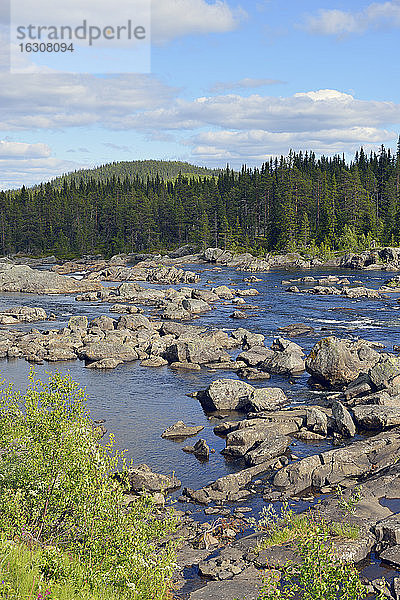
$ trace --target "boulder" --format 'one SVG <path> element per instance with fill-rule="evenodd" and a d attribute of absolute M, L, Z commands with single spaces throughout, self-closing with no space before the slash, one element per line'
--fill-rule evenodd
<path fill-rule="evenodd" d="M 306 411 L 306 415 L 305 422 L 307 429 L 317 434 L 321 435 L 325 437 L 327 435 L 328 427 L 328 418 L 326 413 L 321 410 L 317 407 L 307 407 Z"/>
<path fill-rule="evenodd" d="M 144 491 L 155 492 L 162 492 L 179 488 L 181 486 L 181 482 L 174 476 L 176 475 L 168 476 L 153 472 L 149 466 L 145 464 L 142 464 L 129 470 L 127 474 L 127 480 L 130 490 L 136 492 Z"/>
<path fill-rule="evenodd" d="M 270 410 L 281 406 L 287 403 L 287 399 L 283 391 L 279 388 L 255 388 L 249 384 L 239 380 L 231 379 L 222 379 L 214 381 L 205 391 L 198 392 L 196 396 L 200 401 L 204 409 L 208 411 L 228 410 L 247 411 L 252 411 L 257 412 L 263 410 Z"/>
<path fill-rule="evenodd" d="M 21 323 L 38 321 L 47 319 L 47 315 L 45 310 L 41 308 L 30 307 L 26 306 L 17 306 L 0 312 L 0 325 L 11 325 L 17 323 Z"/>
<path fill-rule="evenodd" d="M 291 492 L 298 493 L 312 486 L 319 489 L 325 486 L 335 485 L 346 479 L 351 479 L 363 477 L 377 473 L 394 463 L 400 448 L 400 434 L 398 430 L 382 433 L 370 438 L 354 442 L 347 446 L 304 458 L 278 471 L 274 478 L 273 482 L 278 488 L 290 490 Z"/>
<path fill-rule="evenodd" d="M 0 292 L 15 292 L 41 294 L 57 294 L 86 292 L 100 290 L 101 286 L 100 283 L 83 280 L 79 281 L 70 277 L 64 276 L 47 270 L 41 271 L 33 269 L 26 265 L 19 265 L 0 263 Z"/>
<path fill-rule="evenodd" d="M 162 438 L 173 439 L 179 438 L 182 439 L 192 436 L 196 435 L 205 428 L 202 426 L 191 426 L 185 425 L 184 421 L 179 421 L 174 424 L 166 429 L 161 436 Z"/>
<path fill-rule="evenodd" d="M 196 299 L 190 298 L 182 301 L 182 305 L 184 309 L 193 314 L 200 314 L 211 310 L 210 305 L 205 301 L 201 299 Z"/>
<path fill-rule="evenodd" d="M 306 360 L 306 369 L 313 377 L 329 386 L 341 386 L 346 385 L 357 378 L 360 373 L 366 373 L 379 359 L 379 354 L 374 350 L 363 340 L 351 341 L 330 336 L 322 339 L 312 349 Z"/>
<path fill-rule="evenodd" d="M 205 440 L 203 439 L 199 439 L 194 446 L 187 446 L 183 448 L 183 451 L 194 454 L 199 460 L 209 460 L 210 449 Z"/>
<path fill-rule="evenodd" d="M 391 395 L 396 395 L 400 394 L 400 358 L 394 355 L 385 353 L 380 355 L 378 360 L 373 365 L 368 372 L 368 376 L 377 390 L 386 390 Z"/>
<path fill-rule="evenodd" d="M 352 418 L 348 410 L 340 402 L 336 401 L 332 403 L 332 414 L 336 424 L 336 426 L 341 435 L 345 437 L 352 437 L 356 434 L 356 429 Z"/>
<path fill-rule="evenodd" d="M 229 317 L 235 319 L 247 319 L 247 314 L 242 311 L 237 310 L 230 314 Z"/>
<path fill-rule="evenodd" d="M 266 436 L 260 445 L 246 453 L 245 458 L 246 463 L 250 466 L 256 465 L 271 460 L 284 454 L 287 450 L 292 442 L 291 438 L 283 435 L 272 429 Z"/>
<path fill-rule="evenodd" d="M 139 359 L 138 353 L 135 348 L 128 344 L 114 342 L 98 341 L 100 342 L 90 343 L 79 350 L 79 358 L 90 361 L 98 361 L 111 358 L 127 362 Z"/>
<path fill-rule="evenodd" d="M 359 405 L 354 408 L 354 417 L 357 423 L 362 429 L 371 430 L 384 430 L 395 426 L 400 425 L 400 407 L 372 405 Z"/>
<path fill-rule="evenodd" d="M 315 332 L 314 328 L 310 326 L 303 323 L 294 323 L 296 324 L 291 324 L 284 327 L 277 328 L 281 333 L 289 337 L 294 337 L 313 334 Z"/>
<path fill-rule="evenodd" d="M 305 370 L 304 353 L 301 347 L 292 342 L 279 337 L 273 343 L 271 347 L 273 354 L 260 365 L 260 368 L 270 373 L 283 374 L 291 374 L 301 372 Z"/>

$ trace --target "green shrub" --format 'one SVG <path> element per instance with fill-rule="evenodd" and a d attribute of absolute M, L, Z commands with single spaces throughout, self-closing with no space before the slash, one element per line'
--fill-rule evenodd
<path fill-rule="evenodd" d="M 150 499 L 141 499 L 132 504 L 129 511 L 125 510 L 122 486 L 116 480 L 114 475 L 118 468 L 124 478 L 127 468 L 123 454 L 116 450 L 112 435 L 107 443 L 100 444 L 100 435 L 89 415 L 83 390 L 67 376 L 51 373 L 47 382 L 38 381 L 31 371 L 27 392 L 23 396 L 8 385 L 3 388 L 0 398 L 0 448 L 4 449 L 0 459 L 0 534 L 4 545 L 11 539 L 20 546 L 40 553 L 40 561 L 33 560 L 42 580 L 54 584 L 75 585 L 76 590 L 92 591 L 107 586 L 119 597 L 146 600 L 160 600 L 164 597 L 173 568 L 174 554 L 172 546 L 167 544 L 162 550 L 159 542 L 174 526 L 172 515 L 162 519 L 157 518 Z M 11 597 L 15 600 L 25 598 L 21 595 Z"/>

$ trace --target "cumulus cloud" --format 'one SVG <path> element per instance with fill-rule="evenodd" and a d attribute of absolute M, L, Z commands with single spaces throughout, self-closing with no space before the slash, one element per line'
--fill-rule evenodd
<path fill-rule="evenodd" d="M 331 35 L 342 36 L 348 34 L 363 33 L 369 29 L 378 28 L 396 28 L 400 27 L 400 1 L 398 0 L 383 2 L 374 2 L 367 6 L 364 10 L 355 12 L 332 9 L 320 9 L 316 15 L 310 15 L 306 18 L 305 27 L 309 33 L 324 35 Z"/>
<path fill-rule="evenodd" d="M 283 132 L 318 131 L 322 129 L 346 129 L 354 127 L 380 127 L 390 124 L 400 124 L 400 105 L 392 102 L 358 100 L 351 95 L 334 90 L 320 90 L 298 93 L 289 97 L 277 97 L 254 94 L 246 97 L 236 94 L 198 98 L 190 102 L 179 99 L 168 108 L 161 108 L 151 111 L 145 111 L 136 116 L 127 116 L 120 122 L 122 126 L 145 130 L 163 129 L 168 130 L 187 130 L 205 127 L 216 127 L 225 129 L 244 130 L 258 129 L 273 132 Z M 118 120 L 114 120 L 114 125 L 118 127 Z"/>
<path fill-rule="evenodd" d="M 0 176 L 1 184 L 0 189 L 6 190 L 19 187 L 23 184 L 28 186 L 47 181 L 60 174 L 88 166 L 81 163 L 58 159 L 51 156 L 47 158 L 35 158 L 23 159 L 14 157 L 8 158 L 0 158 Z"/>
<path fill-rule="evenodd" d="M 192 137 L 190 141 L 193 155 L 206 161 L 218 159 L 234 161 L 234 164 L 239 164 L 245 161 L 259 162 L 268 157 L 287 153 L 289 149 L 297 150 L 312 149 L 318 154 L 334 154 L 344 152 L 352 152 L 361 144 L 366 148 L 387 141 L 393 141 L 393 132 L 372 128 L 356 128 L 323 130 L 312 132 L 288 132 L 274 133 L 262 130 L 239 131 L 224 131 L 204 132 Z"/>
<path fill-rule="evenodd" d="M 37 158 L 50 157 L 51 151 L 48 145 L 41 143 L 31 144 L 19 142 L 15 142 L 0 140 L 0 159 L 11 159 L 9 158 L 20 159 Z"/>
<path fill-rule="evenodd" d="M 150 75 L 126 75 L 104 78 L 88 75 L 56 74 L 45 74 L 13 75 L 3 72 L 0 75 L 0 102 L 2 109 L 0 117 L 0 129 L 9 130 L 56 129 L 81 126 L 100 125 L 112 128 L 115 122 L 119 128 L 123 119 L 149 108 L 154 110 L 168 103 L 175 94 L 175 90 Z"/>
<path fill-rule="evenodd" d="M 284 82 L 280 80 L 275 79 L 261 78 L 244 78 L 240 80 L 233 82 L 218 82 L 214 84 L 210 90 L 211 92 L 216 93 L 223 92 L 227 90 L 253 89 L 259 87 L 279 84 L 283 84 Z"/>
<path fill-rule="evenodd" d="M 52 3 L 49 14 L 49 0 L 18 0 L 18 3 L 12 4 L 14 21 L 23 19 L 25 23 L 37 23 L 59 25 L 78 25 L 84 20 L 94 25 L 106 25 L 123 24 L 129 18 L 136 25 L 146 25 L 150 20 L 150 6 L 151 8 L 151 24 L 152 40 L 156 43 L 164 43 L 179 37 L 194 34 L 223 33 L 235 30 L 246 15 L 246 11 L 239 7 L 231 7 L 226 0 L 118 0 L 118 9 L 116 13 L 115 3 L 104 0 L 74 0 L 62 3 Z"/>

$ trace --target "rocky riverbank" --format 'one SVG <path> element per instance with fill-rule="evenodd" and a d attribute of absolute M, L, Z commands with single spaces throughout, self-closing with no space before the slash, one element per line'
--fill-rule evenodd
<path fill-rule="evenodd" d="M 149 369 L 164 366 L 190 373 L 207 369 L 215 374 L 211 383 L 191 394 L 209 418 L 215 420 L 215 439 L 224 439 L 223 457 L 237 466 L 236 472 L 219 477 L 200 487 L 191 487 L 178 475 L 159 475 L 146 466 L 134 466 L 126 501 L 145 490 L 153 495 L 161 510 L 169 491 L 179 490 L 184 544 L 178 555 L 176 579 L 177 596 L 200 600 L 218 597 L 229 599 L 256 597 L 261 572 L 268 564 L 278 577 L 283 564 L 295 556 L 295 545 L 279 544 L 260 551 L 260 535 L 250 535 L 252 524 L 247 515 L 248 506 L 256 497 L 280 507 L 285 500 L 306 507 L 323 497 L 318 513 L 329 522 L 350 520 L 360 529 L 357 540 L 331 534 L 339 556 L 355 563 L 365 560 L 372 551 L 392 569 L 400 568 L 400 528 L 397 512 L 382 504 L 382 498 L 400 499 L 398 459 L 400 447 L 400 358 L 375 341 L 327 335 L 306 322 L 284 326 L 272 340 L 250 328 L 236 327 L 232 317 L 239 308 L 244 317 L 253 313 L 260 294 L 257 285 L 260 277 L 243 275 L 241 285 L 201 285 L 201 270 L 211 262 L 217 270 L 227 266 L 261 273 L 273 268 L 269 262 L 245 255 L 239 260 L 211 249 L 200 257 L 201 267 L 187 271 L 183 259 L 193 265 L 193 255 L 167 258 L 175 264 L 161 264 L 147 259 L 130 268 L 128 259 L 115 259 L 108 264 L 97 262 L 94 269 L 84 262 L 65 264 L 50 271 L 40 271 L 29 266 L 5 263 L 1 266 L 0 291 L 39 294 L 75 294 L 77 314 L 71 317 L 65 327 L 48 329 L 49 313 L 38 307 L 26 307 L 11 305 L 0 313 L 0 357 L 21 358 L 33 363 L 81 360 L 88 369 L 111 370 L 136 360 Z M 297 291 L 310 289 L 309 295 L 340 295 L 341 302 L 353 302 L 362 298 L 396 303 L 394 295 L 400 291 L 398 279 L 386 280 L 378 290 L 332 274 L 323 278 L 303 277 L 283 281 L 283 286 L 297 284 Z M 212 458 L 213 446 L 200 436 L 204 426 L 171 421 L 169 429 L 159 432 L 168 443 L 193 435 L 193 442 L 182 449 L 204 464 Z M 324 393 L 312 403 L 293 406 L 293 398 L 275 381 L 308 372 L 310 388 Z M 224 308 L 227 327 L 204 325 L 201 318 Z M 355 496 L 360 485 L 362 493 L 350 518 L 338 510 Z M 112 313 L 89 318 L 79 312 L 79 306 L 95 306 Z M 398 583 L 388 582 L 385 595 L 398 599 Z M 298 443 L 307 443 L 308 455 L 300 457 L 295 452 Z M 37 321 L 37 329 L 20 329 L 17 325 Z M 310 335 L 319 338 L 306 350 L 304 340 Z M 80 271 L 80 281 L 66 275 Z M 115 286 L 104 287 L 100 281 L 116 282 Z M 372 587 L 377 590 L 381 584 L 373 580 Z"/>

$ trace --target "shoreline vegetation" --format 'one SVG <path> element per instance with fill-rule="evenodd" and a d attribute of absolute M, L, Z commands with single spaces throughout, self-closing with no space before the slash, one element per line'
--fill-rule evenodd
<path fill-rule="evenodd" d="M 0 598 L 10 600 L 126 600 L 131 599 L 164 600 L 173 569 L 174 551 L 172 543 L 162 540 L 176 528 L 176 520 L 171 513 L 160 519 L 149 498 L 136 498 L 127 505 L 124 486 L 115 479 L 117 469 L 122 482 L 129 467 L 125 464 L 123 455 L 115 450 L 113 436 L 105 443 L 100 443 L 101 433 L 87 411 L 84 393 L 67 375 L 51 374 L 48 381 L 42 382 L 31 371 L 27 392 L 22 396 L 10 385 L 4 385 L 1 394 L 0 437 L 1 456 L 0 501 Z"/>
<path fill-rule="evenodd" d="M 270 253 L 304 252 L 327 259 L 332 258 L 335 252 L 360 252 L 374 245 L 393 246 L 400 242 L 400 141 L 396 153 L 383 147 L 367 155 L 362 148 L 348 165 L 341 156 L 316 158 L 313 152 L 290 152 L 288 156 L 266 162 L 259 168 L 242 167 L 239 173 L 227 167 L 223 170 L 210 171 L 191 165 L 158 161 L 138 161 L 105 165 L 94 170 L 76 172 L 32 188 L 0 192 L 0 251 L 5 255 L 20 252 L 40 255 L 48 253 L 71 258 L 85 254 L 101 254 L 107 257 L 120 253 L 159 251 L 189 243 L 204 249 L 212 245 L 235 253 L 248 251 L 260 257 Z"/>

